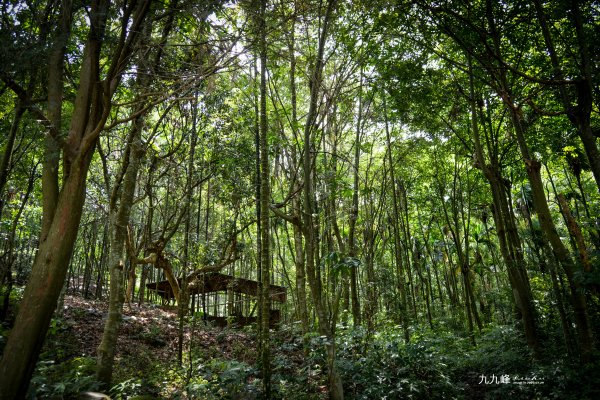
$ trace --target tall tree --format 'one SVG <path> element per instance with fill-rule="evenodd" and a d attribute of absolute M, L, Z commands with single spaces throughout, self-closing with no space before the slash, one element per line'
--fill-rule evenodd
<path fill-rule="evenodd" d="M 260 241 L 260 295 L 259 299 L 261 311 L 260 332 L 260 355 L 264 394 L 267 399 L 271 398 L 271 387 L 270 332 L 270 283 L 272 255 L 271 248 L 270 201 L 271 200 L 269 151 L 268 140 L 267 95 L 267 45 L 266 12 L 267 4 L 266 0 L 261 0 L 258 9 L 258 29 L 260 72 L 259 139 L 260 181 L 260 223 L 259 227 Z"/>
<path fill-rule="evenodd" d="M 122 17 L 119 24 L 119 35 L 109 60 L 108 69 L 101 74 L 100 61 L 107 21 L 111 9 L 109 1 L 99 0 L 93 2 L 89 10 L 89 33 L 85 44 L 78 88 L 68 135 L 63 139 L 54 128 L 49 131 L 62 147 L 64 179 L 55 205 L 45 205 L 45 224 L 48 228 L 46 237 L 42 237 L 40 245 L 15 323 L 5 348 L 0 369 L 0 399 L 15 399 L 24 398 L 32 374 L 65 278 L 77 233 L 85 198 L 86 178 L 96 142 L 103 129 L 111 108 L 111 99 L 119 84 L 135 46 L 139 30 L 148 10 L 150 1 L 124 3 Z M 63 9 L 64 14 L 71 9 Z M 60 73 L 55 79 L 60 79 Z M 44 196 L 52 194 L 45 192 Z"/>
<path fill-rule="evenodd" d="M 303 160 L 302 164 L 303 178 L 303 220 L 306 261 L 306 269 L 309 286 L 318 318 L 319 331 L 329 339 L 327 345 L 329 385 L 331 398 L 338 400 L 344 398 L 342 382 L 335 364 L 336 355 L 335 334 L 335 323 L 329 318 L 321 285 L 320 277 L 318 273 L 317 254 L 319 248 L 318 235 L 318 227 L 315 221 L 316 217 L 314 183 L 314 161 L 316 153 L 314 137 L 317 126 L 318 105 L 323 79 L 323 70 L 325 63 L 325 46 L 331 26 L 334 12 L 336 5 L 336 0 L 329 0 L 326 5 L 326 9 L 318 39 L 318 47 L 313 69 L 310 78 L 310 93 L 309 108 L 304 127 L 303 145 Z"/>
<path fill-rule="evenodd" d="M 383 109 L 385 122 L 386 144 L 387 148 L 386 150 L 390 173 L 392 204 L 392 218 L 394 259 L 396 272 L 397 285 L 400 296 L 400 307 L 399 311 L 403 329 L 405 342 L 409 342 L 410 338 L 410 334 L 408 324 L 408 320 L 407 300 L 405 282 L 405 275 L 403 261 L 401 251 L 400 229 L 399 225 L 400 215 L 400 210 L 397 189 L 395 166 L 392 151 L 392 145 L 388 117 L 386 100 L 384 94 L 383 101 Z"/>
<path fill-rule="evenodd" d="M 137 184 L 138 175 L 145 153 L 145 146 L 142 139 L 142 135 L 146 122 L 146 118 L 152 108 L 146 98 L 153 78 L 160 69 L 161 59 L 164 53 L 163 48 L 166 43 L 173 26 L 177 1 L 173 1 L 167 11 L 168 15 L 157 51 L 151 52 L 151 47 L 139 54 L 137 65 L 138 72 L 134 89 L 137 93 L 137 98 L 134 102 L 135 106 L 132 112 L 133 120 L 122 160 L 121 169 L 113 186 L 109 202 L 110 251 L 108 260 L 110 275 L 110 287 L 109 312 L 104 329 L 102 340 L 97 350 L 98 354 L 96 375 L 98 379 L 106 388 L 110 387 L 116 344 L 124 300 L 123 279 L 128 267 L 135 274 L 136 263 L 126 258 L 125 244 L 131 234 L 128 230 Z M 141 28 L 141 39 L 146 42 L 150 42 L 153 21 L 148 17 Z"/>

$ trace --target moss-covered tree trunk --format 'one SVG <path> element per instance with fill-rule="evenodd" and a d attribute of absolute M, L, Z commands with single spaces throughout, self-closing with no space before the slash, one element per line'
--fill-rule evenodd
<path fill-rule="evenodd" d="M 267 70 L 266 65 L 267 61 L 266 22 L 266 0 L 261 0 L 259 6 L 258 27 L 260 62 L 259 134 L 260 185 L 260 198 L 259 202 L 260 216 L 260 295 L 259 299 L 260 309 L 260 354 L 264 396 L 267 400 L 271 398 L 271 374 L 269 329 L 270 331 L 270 293 L 271 253 L 270 210 L 269 206 L 270 200 L 270 174 L 268 136 L 267 103 Z"/>
<path fill-rule="evenodd" d="M 85 195 L 86 179 L 95 141 L 92 134 L 103 125 L 102 105 L 98 71 L 98 62 L 108 3 L 103 2 L 92 7 L 90 35 L 85 47 L 79 86 L 68 141 L 64 143 L 66 163 L 63 187 L 51 211 L 44 208 L 44 219 L 48 234 L 43 236 L 40 245 L 15 323 L 6 345 L 0 366 L 0 399 L 24 399 L 40 351 L 65 279 L 80 221 Z M 85 138 L 89 138 L 88 144 L 80 147 Z"/>
<path fill-rule="evenodd" d="M 136 188 L 137 176 L 144 152 L 141 142 L 141 135 L 143 124 L 143 118 L 139 117 L 134 121 L 131 147 L 128 160 L 124 160 L 125 165 L 127 166 L 123 181 L 120 185 L 120 196 L 118 204 L 112 204 L 109 211 L 110 247 L 108 262 L 110 277 L 110 288 L 108 317 L 105 324 L 102 339 L 97 351 L 97 365 L 96 374 L 97 378 L 106 388 L 110 388 L 117 338 L 121 320 L 124 300 L 123 284 L 128 255 L 125 246 L 128 233 L 127 231 Z M 135 263 L 128 268 L 135 268 Z"/>
<path fill-rule="evenodd" d="M 100 55 L 110 1 L 100 0 L 92 3 L 89 15 L 89 33 L 84 49 L 79 82 L 68 136 L 64 139 L 56 134 L 57 128 L 51 129 L 63 153 L 63 183 L 54 205 L 44 202 L 43 228 L 39 248 L 17 317 L 5 348 L 0 367 L 0 398 L 13 400 L 24 397 L 63 285 L 69 265 L 85 199 L 86 178 L 96 143 L 110 111 L 110 101 L 117 87 L 136 38 L 140 23 L 145 17 L 149 1 L 141 2 L 131 8 L 133 19 L 123 18 L 121 28 L 122 32 L 115 52 L 108 58 L 109 64 L 104 80 L 100 80 Z M 43 193 L 44 198 L 53 196 L 55 187 L 44 187 Z M 57 73 L 56 77 L 61 78 L 63 73 Z M 45 163 L 44 169 L 52 166 Z"/>
<path fill-rule="evenodd" d="M 80 157 L 71 164 L 70 173 L 63 186 L 54 215 L 54 221 L 50 226 L 48 238 L 40 245 L 15 323 L 7 342 L 0 367 L 0 399 L 12 400 L 24 398 L 40 351 L 65 279 L 80 219 L 85 197 L 85 181 L 92 152 Z"/>

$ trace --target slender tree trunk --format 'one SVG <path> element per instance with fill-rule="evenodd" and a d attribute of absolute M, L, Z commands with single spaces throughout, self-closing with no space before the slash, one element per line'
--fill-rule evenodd
<path fill-rule="evenodd" d="M 427 314 L 427 318 L 430 328 L 433 329 L 432 312 L 431 314 L 430 294 L 431 291 L 430 286 L 431 281 L 429 271 L 428 272 L 428 279 L 426 280 L 424 276 L 422 271 L 423 263 L 423 255 L 419 247 L 420 247 L 418 241 L 415 239 L 413 243 L 413 262 L 415 270 L 419 277 L 421 284 L 423 288 L 422 293 L 425 300 L 426 310 Z M 423 239 L 426 240 L 425 236 Z"/>
<path fill-rule="evenodd" d="M 133 289 L 137 260 L 133 260 L 126 248 L 126 243 L 130 241 L 128 228 L 137 185 L 138 175 L 146 150 L 142 142 L 142 134 L 148 109 L 145 109 L 145 101 L 138 99 L 138 105 L 133 113 L 137 115 L 134 119 L 129 137 L 128 150 L 122 164 L 122 183 L 117 179 L 110 200 L 109 216 L 111 233 L 110 253 L 108 259 L 108 265 L 110 273 L 110 292 L 108 317 L 104 327 L 102 340 L 97 350 L 97 358 L 96 377 L 106 389 L 111 385 L 116 346 L 125 297 L 123 291 L 123 282 L 127 269 L 128 259 L 132 280 L 129 287 Z M 138 63 L 140 71 L 136 83 L 138 90 L 142 91 L 146 89 L 150 83 L 152 67 L 157 68 L 160 64 L 161 52 L 158 52 L 151 66 L 147 58 L 148 54 L 144 54 Z M 160 251 L 157 255 L 156 265 L 164 265 L 165 273 L 173 287 L 174 296 L 179 300 L 178 283 L 173 284 L 172 272 L 169 267 L 168 261 L 161 263 Z M 145 40 L 151 35 L 152 21 L 148 19 L 138 26 L 139 33 Z M 161 40 L 163 44 L 170 31 L 174 15 L 171 13 Z M 146 5 L 146 12 L 149 5 L 149 1 Z"/>
<path fill-rule="evenodd" d="M 12 273 L 12 266 L 15 260 L 15 244 L 17 228 L 24 209 L 34 188 L 34 184 L 36 179 L 38 164 L 35 164 L 31 170 L 26 191 L 22 199 L 18 210 L 12 221 L 10 230 L 8 235 L 7 242 L 8 249 L 6 251 L 0 258 L 0 286 L 4 286 L 6 282 L 3 305 L 0 311 L 0 321 L 4 321 L 8 311 L 13 282 Z"/>
<path fill-rule="evenodd" d="M 15 107 L 13 123 L 11 125 L 6 142 L 2 158 L 0 162 L 0 216 L 1 218 L 5 200 L 3 195 L 5 186 L 8 180 L 12 160 L 14 145 L 20 122 L 25 110 L 20 103 Z"/>
<path fill-rule="evenodd" d="M 296 275 L 295 280 L 298 303 L 298 315 L 300 319 L 303 333 L 307 333 L 309 329 L 309 324 L 307 304 L 306 289 L 305 257 L 303 243 L 303 236 L 301 228 L 298 224 L 292 224 L 294 241 L 295 265 Z M 297 111 L 297 97 L 295 43 L 295 18 L 292 18 L 292 25 L 290 31 L 289 54 L 290 52 L 290 82 L 292 117 L 292 128 L 296 141 L 298 135 L 296 131 L 298 122 Z M 299 196 L 294 196 L 292 203 L 293 214 L 296 219 L 300 220 L 301 210 L 301 202 Z M 294 167 L 294 171 L 298 171 L 299 162 L 295 143 L 292 147 L 292 164 Z M 294 175 L 293 180 L 295 183 L 297 193 L 301 189 L 298 183 L 298 177 Z"/>
<path fill-rule="evenodd" d="M 360 159 L 360 143 L 362 122 L 362 91 L 363 83 L 362 70 L 361 68 L 360 82 L 358 98 L 359 103 L 356 132 L 354 144 L 353 184 L 352 204 L 349 216 L 349 229 L 348 238 L 349 256 L 356 258 L 358 254 L 355 236 L 356 226 L 359 210 L 359 181 Z M 359 303 L 357 275 L 356 268 L 352 268 L 350 272 L 350 297 L 352 305 L 352 313 L 354 325 L 357 326 L 361 325 L 360 303 Z"/>
<path fill-rule="evenodd" d="M 299 226 L 292 224 L 294 241 L 295 263 L 296 270 L 295 281 L 298 304 L 298 314 L 300 319 L 303 333 L 307 333 L 309 329 L 309 323 L 307 303 L 306 288 L 305 258 L 302 232 Z M 300 202 L 296 197 L 293 201 L 292 207 L 294 208 L 295 212 L 300 210 Z"/>
<path fill-rule="evenodd" d="M 109 240 L 108 233 L 108 223 L 105 223 L 104 225 L 102 241 L 101 246 L 101 252 L 100 259 L 98 263 L 96 282 L 95 299 L 103 299 L 103 293 L 105 277 L 105 269 L 107 263 L 108 253 L 108 244 Z"/>
<path fill-rule="evenodd" d="M 371 211 L 371 216 L 367 217 L 367 221 L 365 221 L 364 236 L 364 245 L 365 249 L 364 256 L 364 265 L 366 273 L 366 299 L 363 306 L 364 315 L 363 320 L 366 323 L 368 334 L 374 333 L 374 317 L 377 312 L 376 280 L 374 271 L 375 243 L 374 221 L 373 220 L 375 217 Z"/>
<path fill-rule="evenodd" d="M 411 235 L 409 224 L 409 217 L 407 196 L 405 184 L 401 180 L 398 184 L 400 213 L 400 229 L 403 236 L 401 249 L 403 249 L 404 263 L 408 283 L 407 288 L 408 293 L 407 294 L 412 312 L 413 321 L 418 321 L 418 316 L 414 281 L 413 276 L 413 271 L 411 267 L 410 247 Z"/>
<path fill-rule="evenodd" d="M 156 156 L 153 156 L 147 174 L 147 178 L 145 190 L 148 197 L 148 210 L 146 215 L 145 236 L 149 241 L 152 236 L 152 225 L 154 217 L 154 211 L 155 209 L 154 204 L 153 185 L 152 185 L 154 173 L 155 172 L 158 160 Z M 142 264 L 142 272 L 140 280 L 139 302 L 140 306 L 144 301 L 145 287 L 148 276 L 152 270 L 150 264 Z M 200 213 L 200 207 L 197 212 Z M 199 239 L 199 234 L 197 236 Z"/>
<path fill-rule="evenodd" d="M 197 143 L 197 126 L 198 98 L 197 93 L 192 106 L 192 130 L 190 139 L 190 146 L 187 173 L 185 209 L 186 216 L 184 232 L 183 257 L 183 270 L 181 274 L 182 278 L 181 291 L 179 304 L 178 349 L 178 362 L 181 367 L 183 364 L 184 321 L 189 309 L 188 272 L 190 269 L 190 250 L 189 252 L 191 229 L 191 219 L 192 215 L 191 211 L 193 196 L 193 183 L 196 147 Z"/>
<path fill-rule="evenodd" d="M 498 94 L 502 99 L 510 115 L 513 128 L 524 164 L 532 192 L 534 206 L 541 227 L 567 277 L 571 291 L 571 295 L 578 335 L 582 362 L 588 362 L 591 358 L 594 346 L 590 323 L 587 313 L 587 307 L 585 295 L 580 284 L 575 278 L 576 266 L 567 248 L 561 240 L 552 217 L 545 194 L 541 173 L 541 163 L 532 156 L 526 140 L 527 125 L 521 109 L 515 102 L 512 93 L 504 67 L 491 71 L 498 79 Z M 491 0 L 486 0 L 486 15 L 494 48 L 501 55 L 501 36 L 497 28 L 493 14 Z M 586 94 L 585 90 L 579 94 Z"/>
<path fill-rule="evenodd" d="M 325 63 L 324 56 L 325 44 L 333 12 L 336 5 L 336 0 L 328 0 L 327 9 L 322 24 L 315 65 L 310 78 L 310 101 L 304 129 L 304 144 L 302 166 L 304 180 L 303 193 L 304 206 L 303 221 L 305 240 L 306 270 L 309 286 L 317 315 L 319 320 L 318 324 L 320 333 L 328 338 L 327 350 L 328 358 L 328 372 L 330 395 L 334 400 L 342 400 L 344 396 L 342 382 L 335 364 L 335 327 L 328 317 L 322 295 L 320 277 L 316 265 L 315 259 L 318 249 L 317 235 L 318 229 L 314 203 L 313 167 L 314 153 L 312 134 L 316 127 L 317 109 L 322 79 L 323 68 Z"/>
<path fill-rule="evenodd" d="M 564 342 L 567 353 L 572 356 L 576 355 L 577 349 L 571 321 L 566 312 L 564 301 L 564 292 L 559 285 L 557 274 L 559 273 L 554 257 L 548 245 L 544 243 L 542 251 L 545 255 L 548 261 L 552 284 L 553 292 L 556 301 L 562 328 Z"/>
<path fill-rule="evenodd" d="M 259 300 L 261 313 L 260 330 L 261 352 L 260 356 L 264 395 L 266 399 L 271 399 L 271 375 L 269 330 L 270 326 L 270 294 L 271 252 L 270 212 L 269 208 L 270 198 L 270 174 L 268 136 L 267 103 L 267 70 L 266 65 L 267 61 L 266 22 L 266 0 L 261 0 L 258 20 L 259 30 L 260 74 L 260 96 L 259 137 L 260 181 L 260 246 L 260 295 Z"/>
<path fill-rule="evenodd" d="M 431 263 L 431 268 L 427 270 L 428 278 L 428 289 L 430 293 L 432 306 L 436 305 L 435 304 L 435 298 L 432 281 L 430 269 L 433 269 L 438 293 L 439 300 L 441 304 L 442 310 L 445 306 L 441 290 L 441 286 L 438 274 L 437 263 L 434 257 L 429 240 L 430 236 L 429 231 L 426 235 L 421 219 L 418 209 L 417 210 L 417 217 L 422 236 L 424 240 L 424 244 L 426 251 Z"/>
<path fill-rule="evenodd" d="M 385 124 L 386 136 L 387 154 L 390 171 L 393 210 L 392 215 L 392 220 L 394 244 L 394 256 L 396 267 L 396 273 L 398 281 L 397 285 L 400 293 L 400 317 L 403 329 L 405 341 L 408 343 L 410 339 L 410 335 L 408 327 L 407 301 L 403 263 L 402 261 L 401 246 L 399 222 L 400 218 L 399 206 L 397 197 L 394 162 L 393 161 L 390 135 L 387 114 L 387 109 L 384 95 L 384 102 Z"/>
<path fill-rule="evenodd" d="M 471 127 L 477 162 L 489 184 L 491 190 L 494 210 L 493 214 L 501 251 L 506 266 L 516 305 L 522 318 L 527 343 L 537 359 L 540 355 L 539 344 L 537 334 L 537 327 L 531 291 L 529 287 L 528 277 L 524 268 L 524 262 L 517 231 L 512 221 L 512 216 L 502 186 L 502 179 L 497 162 L 495 160 L 490 164 L 486 164 L 483 148 L 481 141 L 477 113 L 473 76 L 471 66 L 471 58 L 469 55 L 469 75 Z"/>
<path fill-rule="evenodd" d="M 110 225 L 111 229 L 110 250 L 108 261 L 110 272 L 110 292 L 108 317 L 105 324 L 102 339 L 97 351 L 97 361 L 96 378 L 108 389 L 111 383 L 114 359 L 124 300 L 123 285 L 124 273 L 127 261 L 125 246 L 128 234 L 127 229 L 130 218 L 136 186 L 138 172 L 144 152 L 141 142 L 141 134 L 143 123 L 143 118 L 137 118 L 132 129 L 134 130 L 133 141 L 131 145 L 130 159 L 126 162 L 127 168 L 122 183 L 120 201 L 109 212 Z M 129 268 L 135 269 L 135 264 L 131 264 Z"/>
<path fill-rule="evenodd" d="M 86 249 L 85 251 L 86 255 L 85 267 L 84 271 L 83 294 L 84 298 L 88 299 L 90 296 L 89 290 L 90 288 L 92 277 L 92 271 L 95 264 L 96 254 L 96 245 L 98 232 L 97 225 L 97 221 L 93 221 L 91 228 L 90 236 L 88 239 L 88 243 L 90 244 L 89 255 Z"/>

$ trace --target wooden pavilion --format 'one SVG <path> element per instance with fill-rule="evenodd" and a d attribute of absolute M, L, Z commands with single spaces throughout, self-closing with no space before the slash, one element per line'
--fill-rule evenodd
<path fill-rule="evenodd" d="M 226 326 L 229 322 L 243 326 L 256 321 L 257 296 L 259 288 L 259 282 L 253 280 L 231 276 L 217 272 L 207 272 L 197 271 L 188 276 L 188 289 L 190 309 L 191 313 L 202 312 L 204 318 L 218 326 Z M 270 284 L 270 322 L 272 326 L 279 323 L 281 316 L 280 306 L 287 301 L 287 292 L 285 287 Z M 161 297 L 165 305 L 175 299 L 171 283 L 167 280 L 149 283 L 145 286 Z M 182 279 L 178 279 L 179 286 L 182 286 Z"/>

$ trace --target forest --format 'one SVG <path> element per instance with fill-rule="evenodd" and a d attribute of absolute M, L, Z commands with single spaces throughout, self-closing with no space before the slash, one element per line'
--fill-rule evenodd
<path fill-rule="evenodd" d="M 600 121 L 600 3 L 595 0 L 352 0 L 89 0 L 1 0 L 0 17 L 0 399 L 501 399 L 600 399 Z"/>

